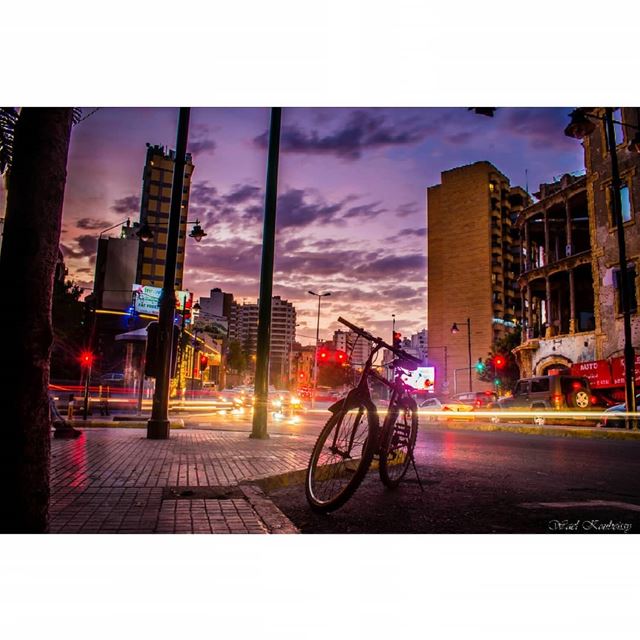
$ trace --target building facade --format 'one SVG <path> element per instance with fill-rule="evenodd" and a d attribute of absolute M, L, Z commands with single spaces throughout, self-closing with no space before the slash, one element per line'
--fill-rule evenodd
<path fill-rule="evenodd" d="M 136 284 L 158 287 L 162 287 L 163 283 L 167 248 L 168 228 L 173 178 L 175 163 L 175 152 L 160 145 L 148 145 L 143 177 L 140 217 L 140 225 L 147 224 L 153 233 L 153 238 L 144 244 L 139 254 L 136 277 Z M 182 206 L 179 231 L 175 286 L 176 290 L 182 290 L 187 222 L 191 179 L 194 168 L 190 154 L 186 154 L 186 161 L 183 188 Z"/>
<path fill-rule="evenodd" d="M 623 320 L 620 297 L 617 231 L 612 215 L 611 157 L 608 151 L 603 109 L 591 109 L 595 130 L 583 140 L 586 175 L 579 178 L 564 175 L 559 183 L 541 186 L 540 201 L 523 212 L 519 225 L 522 229 L 523 272 L 520 280 L 524 309 L 522 321 L 525 328 L 522 344 L 515 350 L 523 377 L 567 368 L 580 363 L 603 362 L 622 357 L 624 343 Z M 632 311 L 632 343 L 636 351 L 640 345 L 640 319 L 637 312 L 638 288 L 638 271 L 640 267 L 640 236 L 638 232 L 640 221 L 640 156 L 628 146 L 640 121 L 637 108 L 616 109 L 614 120 L 634 126 L 615 125 L 616 151 L 621 181 L 620 197 L 630 281 L 630 296 Z"/>
<path fill-rule="evenodd" d="M 270 342 L 270 383 L 281 389 L 290 386 L 292 367 L 292 350 L 295 339 L 296 313 L 294 305 L 278 296 L 274 296 L 272 300 Z M 233 302 L 230 307 L 229 340 L 238 342 L 247 356 L 254 359 L 256 354 L 259 311 L 259 303 L 251 304 Z"/>
<path fill-rule="evenodd" d="M 125 311 L 132 305 L 133 286 L 136 278 L 140 241 L 136 234 L 139 228 L 136 222 L 131 226 L 128 220 L 121 230 L 119 237 L 100 237 L 98 243 L 94 279 L 95 308 L 120 311 Z"/>
<path fill-rule="evenodd" d="M 427 327 L 430 344 L 437 345 L 429 353 L 430 364 L 436 368 L 436 392 L 445 394 L 466 391 L 469 385 L 469 367 L 489 353 L 494 342 L 516 327 L 521 305 L 517 280 L 519 273 L 519 250 L 518 233 L 514 223 L 521 210 L 531 202 L 530 196 L 520 187 L 511 187 L 508 178 L 489 162 L 483 161 L 442 172 L 441 183 L 427 189 L 427 299 Z M 490 389 L 492 385 L 477 380 L 474 373 L 472 380 L 473 389 Z M 467 319 L 471 327 L 471 364 L 468 353 Z M 451 334 L 451 328 L 456 322 L 461 333 Z M 448 373 L 446 381 L 443 373 L 446 368 Z"/>
<path fill-rule="evenodd" d="M 371 343 L 352 331 L 348 331 L 336 330 L 333 336 L 333 349 L 343 351 L 347 354 L 350 363 L 354 366 L 361 366 L 365 363 L 371 352 Z"/>
<path fill-rule="evenodd" d="M 594 280 L 597 276 L 592 259 L 591 230 L 586 176 L 574 176 L 567 174 L 555 183 L 542 184 L 536 196 L 539 201 L 523 210 L 516 223 L 521 238 L 520 275 L 522 342 L 515 352 L 522 377 L 547 374 L 551 370 L 568 367 L 575 362 L 594 360 L 595 356 L 595 315 Z"/>

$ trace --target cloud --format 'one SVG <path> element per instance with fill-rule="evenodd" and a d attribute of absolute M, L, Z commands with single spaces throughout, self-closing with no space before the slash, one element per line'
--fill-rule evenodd
<path fill-rule="evenodd" d="M 103 219 L 93 218 L 81 218 L 76 222 L 76 226 L 81 229 L 92 230 L 106 229 L 110 225 L 109 221 Z"/>
<path fill-rule="evenodd" d="M 401 217 L 407 217 L 413 215 L 419 211 L 419 207 L 418 203 L 414 201 L 414 202 L 405 203 L 398 206 L 395 212 L 396 216 Z"/>
<path fill-rule="evenodd" d="M 140 210 L 140 198 L 136 195 L 130 195 L 116 200 L 110 209 L 120 214 L 137 214 Z"/>
<path fill-rule="evenodd" d="M 406 280 L 426 275 L 426 257 L 422 254 L 409 254 L 407 255 L 391 255 L 371 261 L 365 264 L 360 265 L 354 269 L 355 273 L 364 275 L 369 278 L 386 277 L 392 276 Z"/>
<path fill-rule="evenodd" d="M 351 112 L 342 126 L 331 132 L 322 134 L 316 130 L 306 131 L 296 125 L 284 127 L 281 133 L 281 151 L 291 153 L 334 155 L 345 160 L 358 160 L 365 150 L 420 143 L 428 132 L 425 128 L 410 120 L 399 123 L 389 124 L 385 115 L 369 111 L 356 110 Z M 268 131 L 254 138 L 254 144 L 263 149 L 268 147 Z"/>
<path fill-rule="evenodd" d="M 568 115 L 570 108 L 549 108 L 545 109 L 535 108 L 515 108 L 513 109 L 505 110 L 506 116 L 502 121 L 502 126 L 506 131 L 507 135 L 513 135 L 526 138 L 532 148 L 540 150 L 544 149 L 575 150 L 576 142 L 564 136 L 564 129 L 569 122 Z M 500 115 L 500 110 L 496 113 Z"/>
<path fill-rule="evenodd" d="M 98 239 L 96 235 L 88 234 L 78 236 L 74 239 L 73 244 L 61 243 L 62 250 L 65 256 L 74 259 L 90 258 L 91 261 L 95 260 L 97 249 Z"/>
<path fill-rule="evenodd" d="M 217 146 L 214 140 L 210 139 L 201 139 L 199 140 L 193 140 L 189 141 L 188 147 L 188 151 L 193 154 L 206 153 L 213 153 Z"/>

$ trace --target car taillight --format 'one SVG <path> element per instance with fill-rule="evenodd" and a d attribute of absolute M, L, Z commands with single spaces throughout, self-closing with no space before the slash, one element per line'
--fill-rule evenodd
<path fill-rule="evenodd" d="M 592 395 L 590 398 L 590 401 L 592 405 L 594 405 L 596 404 L 598 400 L 597 397 Z"/>
<path fill-rule="evenodd" d="M 475 403 L 475 407 L 477 407 L 478 408 L 482 406 L 482 404 L 480 400 L 476 400 Z"/>
<path fill-rule="evenodd" d="M 552 397 L 552 403 L 557 407 L 561 406 L 562 400 L 562 395 L 560 394 L 554 394 Z"/>
<path fill-rule="evenodd" d="M 580 382 L 576 381 L 575 380 L 572 384 L 572 388 L 575 390 L 581 389 L 582 388 L 582 384 Z"/>

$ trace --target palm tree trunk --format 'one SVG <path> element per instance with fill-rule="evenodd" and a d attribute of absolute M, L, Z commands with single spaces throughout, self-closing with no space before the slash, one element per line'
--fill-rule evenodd
<path fill-rule="evenodd" d="M 9 174 L 3 244 L 0 256 L 0 290 L 6 306 L 0 317 L 0 334 L 3 338 L 2 355 L 2 383 L 0 387 L 0 409 L 2 413 L 2 428 L 0 432 L 0 484 L 3 494 L 0 532 L 46 532 L 48 528 L 50 425 L 48 396 L 49 368 L 53 333 L 51 315 L 53 283 L 59 243 L 68 151 L 73 113 L 72 108 L 23 108 L 16 126 L 13 161 Z"/>

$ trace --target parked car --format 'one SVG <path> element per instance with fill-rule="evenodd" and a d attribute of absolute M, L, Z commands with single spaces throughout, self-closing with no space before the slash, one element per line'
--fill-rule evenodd
<path fill-rule="evenodd" d="M 626 412 L 626 404 L 625 402 L 607 408 L 601 416 L 600 420 L 597 424 L 598 427 L 611 428 L 625 428 L 626 419 L 618 414 Z M 640 393 L 636 397 L 636 406 L 640 406 Z"/>
<path fill-rule="evenodd" d="M 114 387 L 119 386 L 123 386 L 125 378 L 123 373 L 110 372 L 105 374 L 100 377 L 100 385 Z"/>
<path fill-rule="evenodd" d="M 498 398 L 496 393 L 490 390 L 485 391 L 467 392 L 454 395 L 449 401 L 445 402 L 445 410 L 464 411 L 480 410 L 485 409 L 497 402 Z"/>
<path fill-rule="evenodd" d="M 550 375 L 521 379 L 517 382 L 512 395 L 498 399 L 498 409 L 503 410 L 533 410 L 540 409 L 540 413 L 533 416 L 533 424 L 544 425 L 546 420 L 545 412 L 550 411 L 569 410 L 573 409 L 583 411 L 591 409 L 598 400 L 592 395 L 587 378 L 560 374 L 561 375 Z"/>

